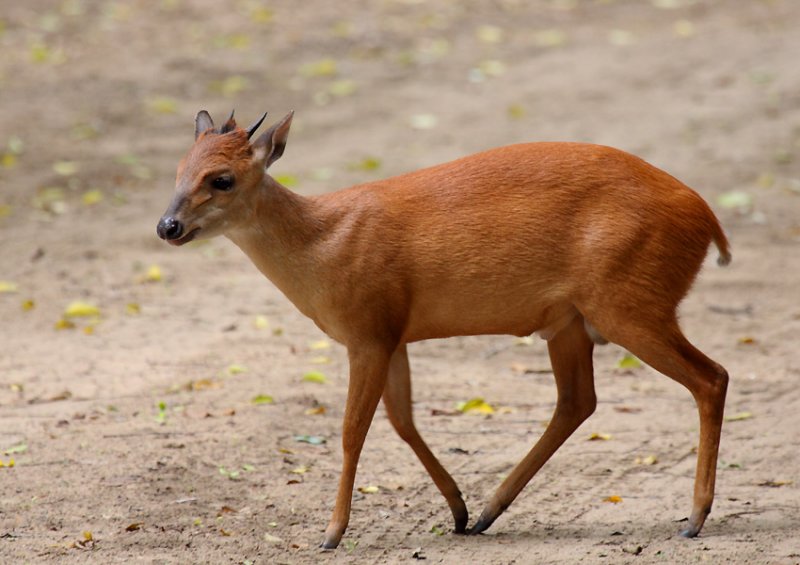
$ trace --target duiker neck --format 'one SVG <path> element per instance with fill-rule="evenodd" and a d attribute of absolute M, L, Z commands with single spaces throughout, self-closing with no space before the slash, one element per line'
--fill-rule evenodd
<path fill-rule="evenodd" d="M 267 277 L 302 310 L 303 297 L 296 294 L 302 294 L 303 279 L 313 279 L 316 269 L 312 245 L 324 234 L 326 222 L 322 211 L 315 201 L 295 193 L 282 186 L 270 176 L 266 175 L 255 192 L 251 204 L 252 215 L 248 221 L 226 233 L 227 237 L 242 249 L 260 271 Z"/>

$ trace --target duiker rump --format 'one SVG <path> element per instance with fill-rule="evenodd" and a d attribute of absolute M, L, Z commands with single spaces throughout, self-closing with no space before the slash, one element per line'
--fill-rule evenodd
<path fill-rule="evenodd" d="M 700 435 L 692 511 L 683 536 L 697 536 L 710 512 L 728 376 L 725 370 L 693 346 L 681 333 L 675 312 L 701 267 L 710 244 L 715 243 L 722 266 L 730 261 L 729 243 L 708 204 L 685 184 L 633 155 L 609 147 L 577 143 L 530 143 L 497 148 L 426 169 L 313 197 L 304 197 L 288 190 L 266 172 L 284 152 L 292 119 L 292 112 L 251 142 L 266 114 L 245 130 L 236 125 L 233 115 L 218 129 L 205 110 L 196 116 L 195 142 L 178 167 L 175 196 L 157 226 L 158 235 L 174 246 L 223 234 L 243 250 L 259 270 L 328 335 L 348 348 L 350 379 L 342 432 L 343 464 L 333 515 L 321 545 L 336 548 L 348 524 L 357 461 L 381 396 L 393 427 L 415 452 L 449 505 L 457 533 L 482 533 L 498 518 L 547 460 L 595 409 L 592 354 L 595 343 L 616 342 L 657 370 L 690 389 L 700 412 Z M 407 343 L 426 339 L 479 334 L 529 335 L 535 332 L 546 340 L 558 392 L 555 413 L 540 439 L 501 484 L 473 526 L 468 530 L 468 512 L 456 483 L 424 443 L 413 422 Z"/>

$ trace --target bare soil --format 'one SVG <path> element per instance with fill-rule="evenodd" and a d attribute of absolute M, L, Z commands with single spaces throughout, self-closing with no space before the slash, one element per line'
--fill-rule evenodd
<path fill-rule="evenodd" d="M 2 0 L 0 28 L 0 280 L 15 284 L 0 299 L 0 563 L 399 563 L 424 558 L 430 563 L 800 563 L 800 401 L 797 338 L 800 326 L 800 5 L 793 0 L 426 1 L 279 2 Z M 734 263 L 722 270 L 710 260 L 681 311 L 686 336 L 731 373 L 714 511 L 697 540 L 675 536 L 690 508 L 699 420 L 689 392 L 649 368 L 617 368 L 624 352 L 614 346 L 598 348 L 595 358 L 599 410 L 571 438 L 484 536 L 451 535 L 449 510 L 413 454 L 395 435 L 380 408 L 367 440 L 356 484 L 378 492 L 357 493 L 343 546 L 331 553 L 317 549 L 332 506 L 341 457 L 339 430 L 347 384 L 346 351 L 326 339 L 225 240 L 173 249 L 156 239 L 155 224 L 170 199 L 175 165 L 192 141 L 194 112 L 204 107 L 220 120 L 233 106 L 245 123 L 267 109 L 275 120 L 291 108 L 297 111 L 289 147 L 273 172 L 303 194 L 321 192 L 434 164 L 494 146 L 532 140 L 582 140 L 612 145 L 641 156 L 696 188 L 712 204 L 732 239 Z M 413 344 L 417 426 L 459 484 L 474 518 L 505 475 L 538 438 L 554 407 L 555 393 L 544 343 L 492 335 Z M 77 318 L 59 329 L 64 309 L 76 299 L 100 308 L 99 318 Z M 479 396 L 495 407 L 494 415 L 458 414 L 455 403 Z M 302 434 L 326 438 L 322 446 L 298 442 Z M 325 374 L 323 384 L 302 380 L 312 369 Z M 272 404 L 253 404 L 257 395 L 272 395 Z"/>

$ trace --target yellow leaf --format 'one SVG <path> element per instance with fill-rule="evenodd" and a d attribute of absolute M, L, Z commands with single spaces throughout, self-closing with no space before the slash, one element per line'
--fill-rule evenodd
<path fill-rule="evenodd" d="M 744 411 L 725 417 L 724 419 L 729 422 L 736 421 L 740 421 L 750 419 L 754 416 L 750 411 Z"/>
<path fill-rule="evenodd" d="M 558 47 L 565 45 L 568 39 L 566 33 L 562 30 L 554 28 L 546 29 L 535 32 L 533 36 L 534 43 L 539 47 L 547 48 Z"/>
<path fill-rule="evenodd" d="M 353 94 L 357 91 L 358 87 L 357 83 L 355 81 L 348 79 L 343 79 L 332 82 L 328 87 L 327 91 L 330 95 L 341 98 L 349 96 Z"/>
<path fill-rule="evenodd" d="M 93 540 L 93 536 L 91 531 L 85 531 L 84 530 L 83 535 L 84 540 L 88 541 L 92 541 Z"/>
<path fill-rule="evenodd" d="M 84 317 L 99 316 L 100 312 L 99 308 L 87 302 L 79 301 L 74 301 L 65 308 L 64 316 L 69 318 L 76 317 Z"/>
<path fill-rule="evenodd" d="M 316 371 L 309 371 L 303 375 L 302 380 L 308 382 L 312 382 L 316 383 L 323 384 L 327 382 L 327 378 L 322 372 Z"/>
<path fill-rule="evenodd" d="M 607 502 L 615 504 L 621 503 L 623 500 L 621 496 L 616 495 L 612 495 L 607 497 L 602 500 L 605 502 Z"/>
<path fill-rule="evenodd" d="M 18 290 L 18 286 L 15 282 L 0 280 L 0 293 L 16 293 Z"/>
<path fill-rule="evenodd" d="M 500 43 L 503 39 L 504 34 L 502 29 L 496 26 L 490 25 L 482 25 L 476 29 L 476 35 L 479 40 L 484 43 L 493 44 Z"/>
<path fill-rule="evenodd" d="M 319 365 L 328 364 L 332 361 L 331 360 L 330 358 L 326 356 L 317 356 L 312 358 L 308 361 L 312 364 L 316 364 Z"/>
<path fill-rule="evenodd" d="M 655 455 L 650 455 L 643 458 L 639 457 L 635 458 L 635 463 L 639 465 L 653 465 L 657 463 L 657 459 Z"/>
<path fill-rule="evenodd" d="M 268 23 L 272 21 L 274 17 L 274 12 L 268 8 L 259 6 L 257 6 L 252 8 L 250 12 L 250 18 L 253 22 L 257 23 L 262 24 Z"/>
<path fill-rule="evenodd" d="M 24 300 L 21 305 L 23 311 L 29 311 L 35 308 L 35 303 L 33 300 L 29 299 L 28 300 Z"/>
<path fill-rule="evenodd" d="M 81 198 L 84 205 L 91 206 L 103 201 L 104 195 L 102 191 L 98 189 L 95 189 L 84 192 Z"/>
<path fill-rule="evenodd" d="M 495 411 L 491 405 L 485 402 L 483 398 L 476 397 L 465 402 L 459 402 L 457 405 L 457 409 L 464 413 L 472 412 L 482 414 L 493 414 Z"/>
<path fill-rule="evenodd" d="M 144 280 L 148 282 L 160 282 L 162 279 L 162 274 L 161 270 L 159 266 L 154 264 L 148 267 L 144 277 Z"/>
<path fill-rule="evenodd" d="M 523 337 L 518 337 L 514 339 L 514 344 L 518 346 L 528 346 L 533 345 L 534 341 L 533 336 L 525 336 Z"/>
<path fill-rule="evenodd" d="M 631 354 L 626 352 L 622 358 L 617 362 L 617 368 L 626 369 L 634 369 L 642 367 L 642 362 L 638 358 Z"/>
<path fill-rule="evenodd" d="M 524 118 L 526 114 L 526 108 L 520 104 L 512 104 L 507 107 L 507 114 L 509 118 L 517 120 Z"/>
<path fill-rule="evenodd" d="M 675 22 L 673 26 L 673 30 L 676 36 L 685 38 L 693 36 L 695 33 L 695 27 L 693 23 L 688 20 L 683 19 Z"/>
<path fill-rule="evenodd" d="M 373 485 L 369 485 L 371 486 L 358 487 L 358 491 L 365 494 L 374 494 L 379 492 L 380 491 L 379 487 Z"/>
<path fill-rule="evenodd" d="M 410 124 L 413 129 L 422 130 L 429 130 L 435 128 L 438 122 L 438 118 L 434 115 L 429 113 L 412 115 L 410 119 Z"/>
<path fill-rule="evenodd" d="M 92 325 L 88 325 L 83 328 L 83 330 L 84 334 L 89 335 L 93 335 L 94 333 L 94 326 Z"/>
<path fill-rule="evenodd" d="M 64 176 L 68 176 L 73 175 L 78 172 L 78 164 L 73 161 L 58 161 L 53 164 L 53 170 L 58 174 Z"/>
<path fill-rule="evenodd" d="M 269 327 L 269 323 L 267 317 L 262 315 L 257 315 L 254 320 L 254 327 L 258 329 L 266 329 Z"/>
<path fill-rule="evenodd" d="M 191 381 L 190 386 L 191 390 L 197 391 L 213 389 L 219 388 L 223 385 L 220 383 L 208 378 L 203 379 L 199 379 L 195 381 Z"/>
<path fill-rule="evenodd" d="M 310 468 L 304 465 L 302 466 L 301 466 L 291 470 L 291 473 L 296 474 L 304 474 L 308 472 Z"/>
<path fill-rule="evenodd" d="M 312 408 L 306 409 L 304 413 L 307 415 L 320 415 L 325 414 L 326 410 L 325 406 L 320 405 Z"/>
<path fill-rule="evenodd" d="M 140 304 L 136 303 L 128 303 L 126 306 L 126 314 L 131 315 L 136 315 L 140 314 L 141 310 Z"/>
<path fill-rule="evenodd" d="M 231 376 L 244 373 L 248 370 L 245 366 L 237 364 L 231 364 L 226 368 L 226 373 Z"/>
<path fill-rule="evenodd" d="M 147 104 L 149 110 L 154 113 L 161 114 L 176 114 L 179 105 L 175 99 L 167 97 L 157 97 L 149 100 Z"/>
<path fill-rule="evenodd" d="M 611 434 L 594 432 L 589 436 L 588 440 L 591 441 L 596 441 L 600 440 L 605 441 L 609 440 L 613 437 L 610 435 Z"/>
<path fill-rule="evenodd" d="M 9 205 L 8 205 L 2 204 L 4 205 L 0 205 L 0 218 L 6 217 L 11 215 L 13 208 Z"/>
<path fill-rule="evenodd" d="M 55 323 L 54 328 L 58 330 L 67 329 L 72 329 L 76 327 L 72 321 L 62 318 Z"/>
<path fill-rule="evenodd" d="M 307 77 L 334 76 L 337 72 L 337 64 L 335 60 L 331 58 L 324 58 L 317 61 L 304 64 L 300 68 L 300 74 Z"/>
<path fill-rule="evenodd" d="M 330 341 L 323 339 L 309 343 L 309 349 L 314 351 L 321 350 L 330 349 Z"/>
<path fill-rule="evenodd" d="M 747 344 L 747 345 L 756 343 L 756 341 L 753 337 L 749 336 L 743 336 L 738 339 L 738 343 L 743 344 Z"/>
<path fill-rule="evenodd" d="M 4 168 L 8 169 L 12 168 L 16 165 L 17 161 L 17 156 L 12 153 L 4 153 L 0 159 L 0 164 Z"/>

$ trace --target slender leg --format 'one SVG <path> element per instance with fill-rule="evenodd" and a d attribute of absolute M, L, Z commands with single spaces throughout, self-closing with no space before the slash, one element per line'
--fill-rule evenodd
<path fill-rule="evenodd" d="M 478 534 L 487 529 L 512 502 L 535 474 L 572 433 L 593 413 L 596 406 L 593 376 L 592 355 L 594 344 L 586 332 L 582 316 L 578 315 L 547 343 L 558 392 L 558 398 L 554 415 L 542 436 L 530 451 L 501 484 L 469 533 Z"/>
<path fill-rule="evenodd" d="M 700 432 L 692 511 L 687 528 L 680 533 L 686 537 L 695 537 L 700 531 L 711 509 L 714 496 L 716 469 L 728 379 L 725 369 L 710 359 L 688 342 L 679 329 L 677 322 L 673 317 L 668 323 L 660 324 L 652 329 L 644 327 L 630 327 L 615 331 L 620 337 L 614 340 L 657 370 L 685 386 L 692 394 L 697 404 L 700 420 Z"/>
<path fill-rule="evenodd" d="M 454 517 L 456 533 L 464 533 L 468 520 L 468 512 L 456 483 L 433 454 L 420 435 L 413 422 L 410 372 L 406 346 L 401 344 L 392 356 L 390 363 L 387 383 L 383 395 L 383 399 L 389 419 L 399 435 L 413 450 L 446 500 Z"/>
<path fill-rule="evenodd" d="M 325 533 L 323 548 L 332 549 L 337 547 L 348 524 L 357 464 L 363 444 L 385 385 L 392 347 L 371 346 L 363 346 L 355 350 L 349 349 L 350 379 L 342 432 L 343 464 L 333 515 Z"/>

